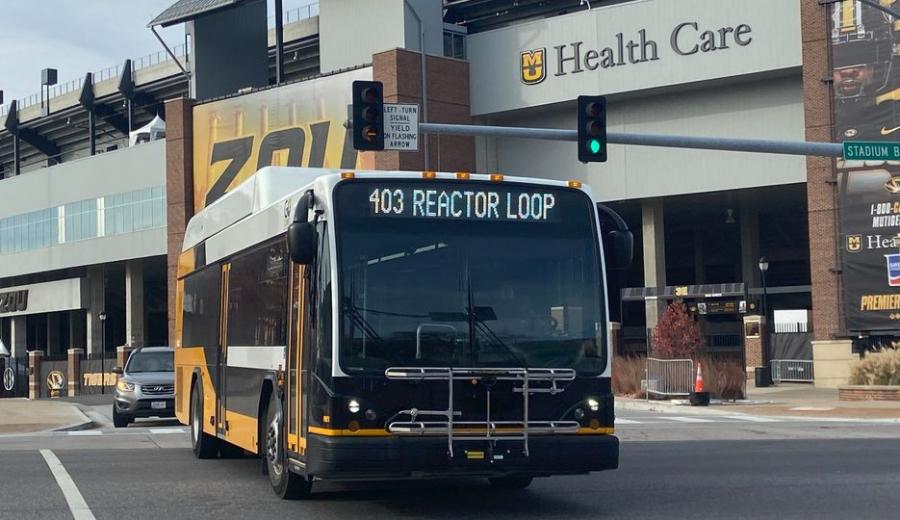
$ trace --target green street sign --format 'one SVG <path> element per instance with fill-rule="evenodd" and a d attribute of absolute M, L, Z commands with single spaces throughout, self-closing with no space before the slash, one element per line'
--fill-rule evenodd
<path fill-rule="evenodd" d="M 900 142 L 884 141 L 879 142 L 845 141 L 843 144 L 843 158 L 847 161 L 858 161 L 869 160 L 876 161 L 880 160 L 885 161 L 900 161 Z"/>

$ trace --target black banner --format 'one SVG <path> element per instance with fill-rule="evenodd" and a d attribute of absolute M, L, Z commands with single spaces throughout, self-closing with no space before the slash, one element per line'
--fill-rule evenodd
<path fill-rule="evenodd" d="M 900 332 L 900 162 L 838 160 L 844 325 L 847 332 Z M 900 141 L 900 60 L 895 49 L 900 49 L 899 24 L 886 14 L 856 0 L 846 0 L 831 5 L 831 43 L 833 67 L 835 123 L 838 141 Z M 900 8 L 900 0 L 881 2 L 895 9 Z"/>
<path fill-rule="evenodd" d="M 112 393 L 117 382 L 118 376 L 110 371 L 117 365 L 117 361 L 115 357 L 110 357 L 103 360 L 99 359 L 81 359 L 81 378 L 79 382 L 80 388 L 79 393 L 83 395 L 91 394 Z"/>

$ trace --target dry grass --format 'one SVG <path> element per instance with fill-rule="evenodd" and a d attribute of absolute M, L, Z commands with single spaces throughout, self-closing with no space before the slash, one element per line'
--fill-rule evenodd
<path fill-rule="evenodd" d="M 646 362 L 644 357 L 638 356 L 630 356 L 620 357 L 616 356 L 613 362 L 612 373 L 612 385 L 614 394 L 618 396 L 638 398 L 636 397 L 644 397 L 644 392 L 641 387 L 641 383 L 645 376 Z"/>
<path fill-rule="evenodd" d="M 705 388 L 715 398 L 731 400 L 736 399 L 741 399 L 745 397 L 743 393 L 746 374 L 739 360 L 715 359 L 707 357 L 699 359 L 703 369 Z"/>
<path fill-rule="evenodd" d="M 854 363 L 851 370 L 850 383 L 856 385 L 900 385 L 900 348 L 888 348 L 879 351 L 867 353 L 865 357 Z"/>
<path fill-rule="evenodd" d="M 726 399 L 743 399 L 745 373 L 739 360 L 717 359 L 706 357 L 699 360 L 702 365 L 705 388 L 713 398 Z M 640 387 L 646 373 L 646 358 L 642 356 L 624 356 L 614 358 L 612 373 L 612 384 L 614 395 L 633 398 L 645 398 L 645 391 Z"/>

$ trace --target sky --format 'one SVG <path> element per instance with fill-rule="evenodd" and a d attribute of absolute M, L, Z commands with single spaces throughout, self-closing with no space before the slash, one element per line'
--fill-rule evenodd
<path fill-rule="evenodd" d="M 8 105 L 11 100 L 20 99 L 39 92 L 41 69 L 57 68 L 59 84 L 83 77 L 88 72 L 95 72 L 110 66 L 121 65 L 126 58 L 136 58 L 164 50 L 146 24 L 177 0 L 0 0 L 0 90 L 4 91 L 4 103 Z M 165 29 L 158 30 L 167 43 L 175 44 L 184 42 L 184 24 Z M 285 11 L 314 2 L 314 0 L 283 0 Z M 271 13 L 273 0 L 268 0 Z"/>

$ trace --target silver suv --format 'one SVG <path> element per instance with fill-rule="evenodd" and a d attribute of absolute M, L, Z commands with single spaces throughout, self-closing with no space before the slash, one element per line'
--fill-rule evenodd
<path fill-rule="evenodd" d="M 125 427 L 139 417 L 158 417 L 163 418 L 174 417 L 174 350 L 169 347 L 142 347 L 132 352 L 124 369 L 118 367 L 112 371 L 120 375 L 116 387 L 113 408 L 113 421 L 116 428 Z"/>

